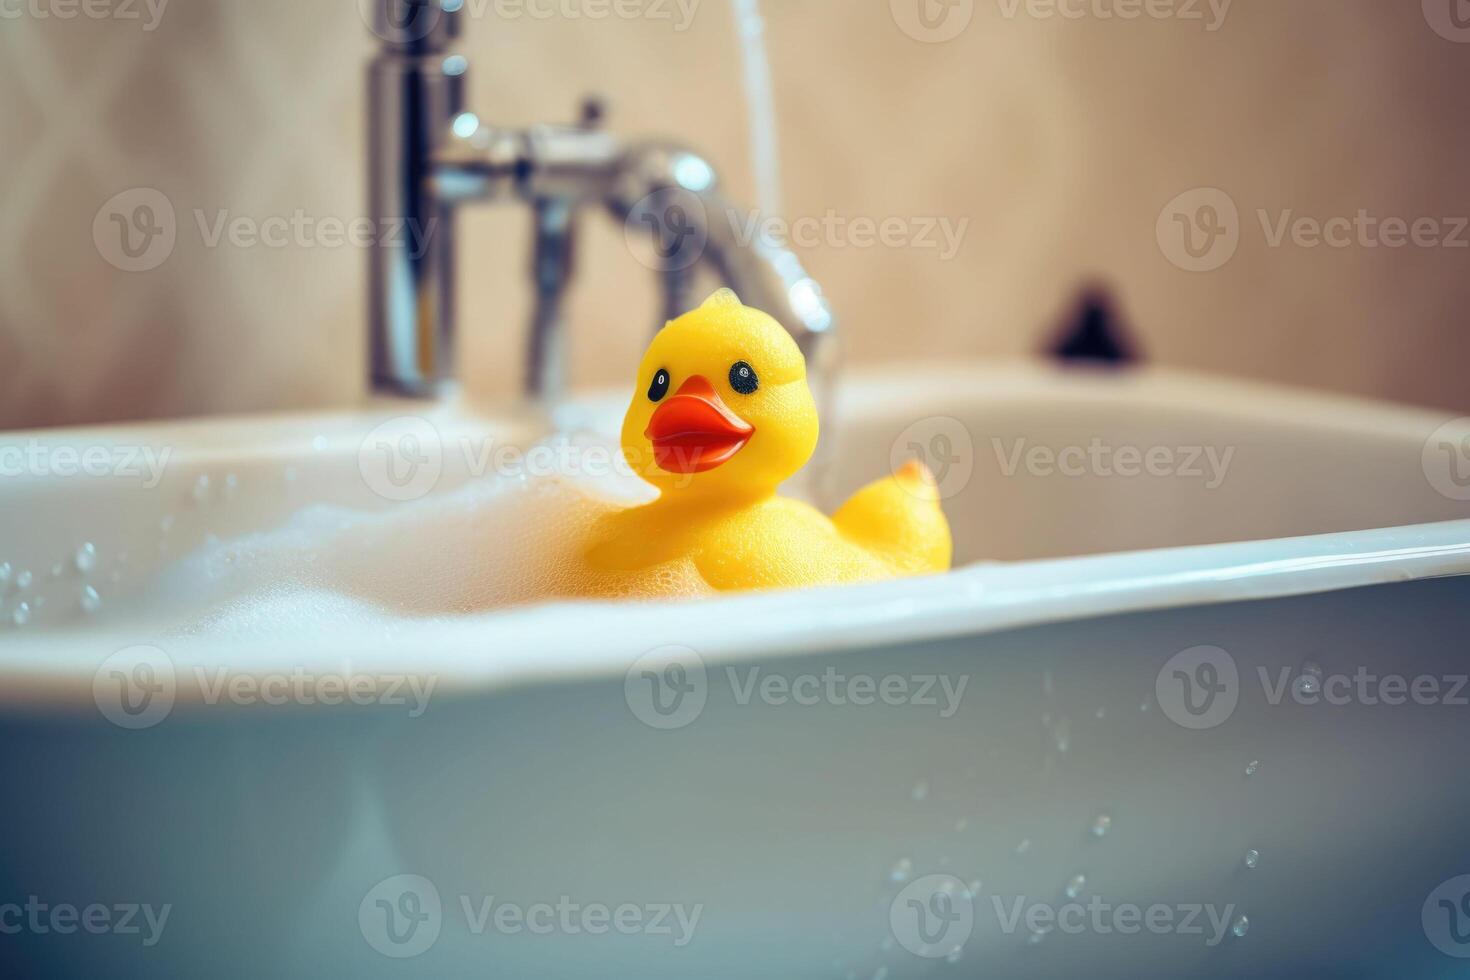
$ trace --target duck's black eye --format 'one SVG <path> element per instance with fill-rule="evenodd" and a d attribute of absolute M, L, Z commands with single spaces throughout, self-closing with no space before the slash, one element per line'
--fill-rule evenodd
<path fill-rule="evenodd" d="M 729 382 L 732 389 L 739 394 L 746 395 L 752 394 L 759 389 L 759 380 L 753 368 L 747 362 L 741 361 L 736 363 L 731 367 L 729 375 Z"/>
<path fill-rule="evenodd" d="M 670 377 L 667 369 L 659 369 L 654 377 L 648 392 L 648 397 L 651 402 L 659 402 L 667 395 L 670 385 Z"/>

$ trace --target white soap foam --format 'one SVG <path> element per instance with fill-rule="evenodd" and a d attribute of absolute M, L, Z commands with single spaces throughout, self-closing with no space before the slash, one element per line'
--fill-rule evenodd
<path fill-rule="evenodd" d="M 592 597 L 631 600 L 708 596 L 712 591 L 689 562 L 678 562 L 637 574 L 592 574 L 580 558 L 591 524 L 608 511 L 653 499 L 652 488 L 627 474 L 595 478 L 487 476 L 454 491 L 372 512 L 322 505 L 308 506 L 279 528 L 206 545 L 164 572 L 142 600 L 155 616 L 173 625 L 163 635 L 181 638 L 298 642 L 306 635 L 374 634 L 381 639 L 423 626 L 425 620 L 471 617 L 498 609 L 558 599 Z"/>

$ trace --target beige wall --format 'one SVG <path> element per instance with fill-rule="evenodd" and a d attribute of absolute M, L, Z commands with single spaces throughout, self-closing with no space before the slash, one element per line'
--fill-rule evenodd
<path fill-rule="evenodd" d="M 948 43 L 923 43 L 903 33 L 887 0 L 766 0 L 790 216 L 970 220 L 959 254 L 946 261 L 932 248 L 859 248 L 838 237 L 803 252 L 846 325 L 850 360 L 872 362 L 910 356 L 1007 356 L 1035 350 L 1087 280 L 1110 283 L 1149 354 L 1165 363 L 1468 409 L 1470 247 L 1270 247 L 1257 213 L 1440 220 L 1470 213 L 1470 44 L 1443 39 L 1428 23 L 1456 1 L 1350 0 L 1236 0 L 1215 32 L 1198 20 L 1039 16 L 1006 0 L 974 0 L 970 26 Z M 21 17 L 0 27 L 0 427 L 339 404 L 362 395 L 364 256 L 353 248 L 205 248 L 195 215 L 353 217 L 361 214 L 362 66 L 372 46 L 350 0 L 171 0 L 153 32 L 132 21 Z M 484 119 L 509 124 L 571 117 L 583 92 L 605 92 L 618 133 L 672 135 L 708 151 L 739 199 L 753 196 L 731 13 L 726 0 L 701 0 L 686 32 L 664 20 L 474 19 L 463 48 L 473 58 L 473 105 Z M 507 392 L 518 370 L 526 304 L 525 215 L 512 210 L 467 215 L 462 263 L 465 373 L 479 390 Z M 586 230 L 573 314 L 576 381 L 617 383 L 628 374 L 654 310 L 652 281 L 600 216 Z M 139 186 L 162 190 L 179 214 L 177 247 L 163 267 L 131 275 L 106 264 L 93 242 L 93 217 L 114 193 Z M 1239 251 L 1219 270 L 1189 273 L 1171 263 L 1155 232 L 1163 207 L 1183 191 L 1220 187 L 1239 209 Z M 1111 9 L 1115 0 L 1070 0 L 1075 10 Z M 60 0 L 25 0 L 25 8 L 54 9 Z"/>

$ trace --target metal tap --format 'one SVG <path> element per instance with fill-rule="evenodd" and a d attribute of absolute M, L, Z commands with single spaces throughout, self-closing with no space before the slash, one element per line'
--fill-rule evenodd
<path fill-rule="evenodd" d="M 699 268 L 709 269 L 749 305 L 763 309 L 784 325 L 802 348 L 819 388 L 835 355 L 835 322 L 820 288 L 789 250 L 761 237 L 741 234 L 713 167 L 695 152 L 662 142 L 625 144 L 603 131 L 601 105 L 589 101 L 576 124 L 504 129 L 487 126 L 464 107 L 468 60 L 453 51 L 464 0 L 364 0 L 371 4 L 373 30 L 383 43 L 369 71 L 369 178 L 372 216 L 376 222 L 402 222 L 417 231 L 415 248 L 379 241 L 372 250 L 370 288 L 372 386 L 376 392 L 419 397 L 434 397 L 455 380 L 455 212 L 470 201 L 520 201 L 533 208 L 535 236 L 531 266 L 535 301 L 526 358 L 525 392 L 532 398 L 553 400 L 563 391 L 563 303 L 573 269 L 577 223 L 585 207 L 594 205 L 625 225 L 632 251 L 661 278 L 663 319 L 671 319 L 693 306 L 692 283 Z"/>

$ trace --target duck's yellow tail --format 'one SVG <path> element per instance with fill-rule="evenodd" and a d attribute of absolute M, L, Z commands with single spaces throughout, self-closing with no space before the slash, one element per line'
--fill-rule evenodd
<path fill-rule="evenodd" d="M 891 477 L 879 480 L 858 491 L 833 515 L 833 522 L 843 536 L 891 564 L 899 575 L 933 574 L 949 570 L 952 558 L 952 540 L 949 526 L 941 508 L 937 485 L 932 474 L 921 462 L 914 460 L 905 465 Z"/>

